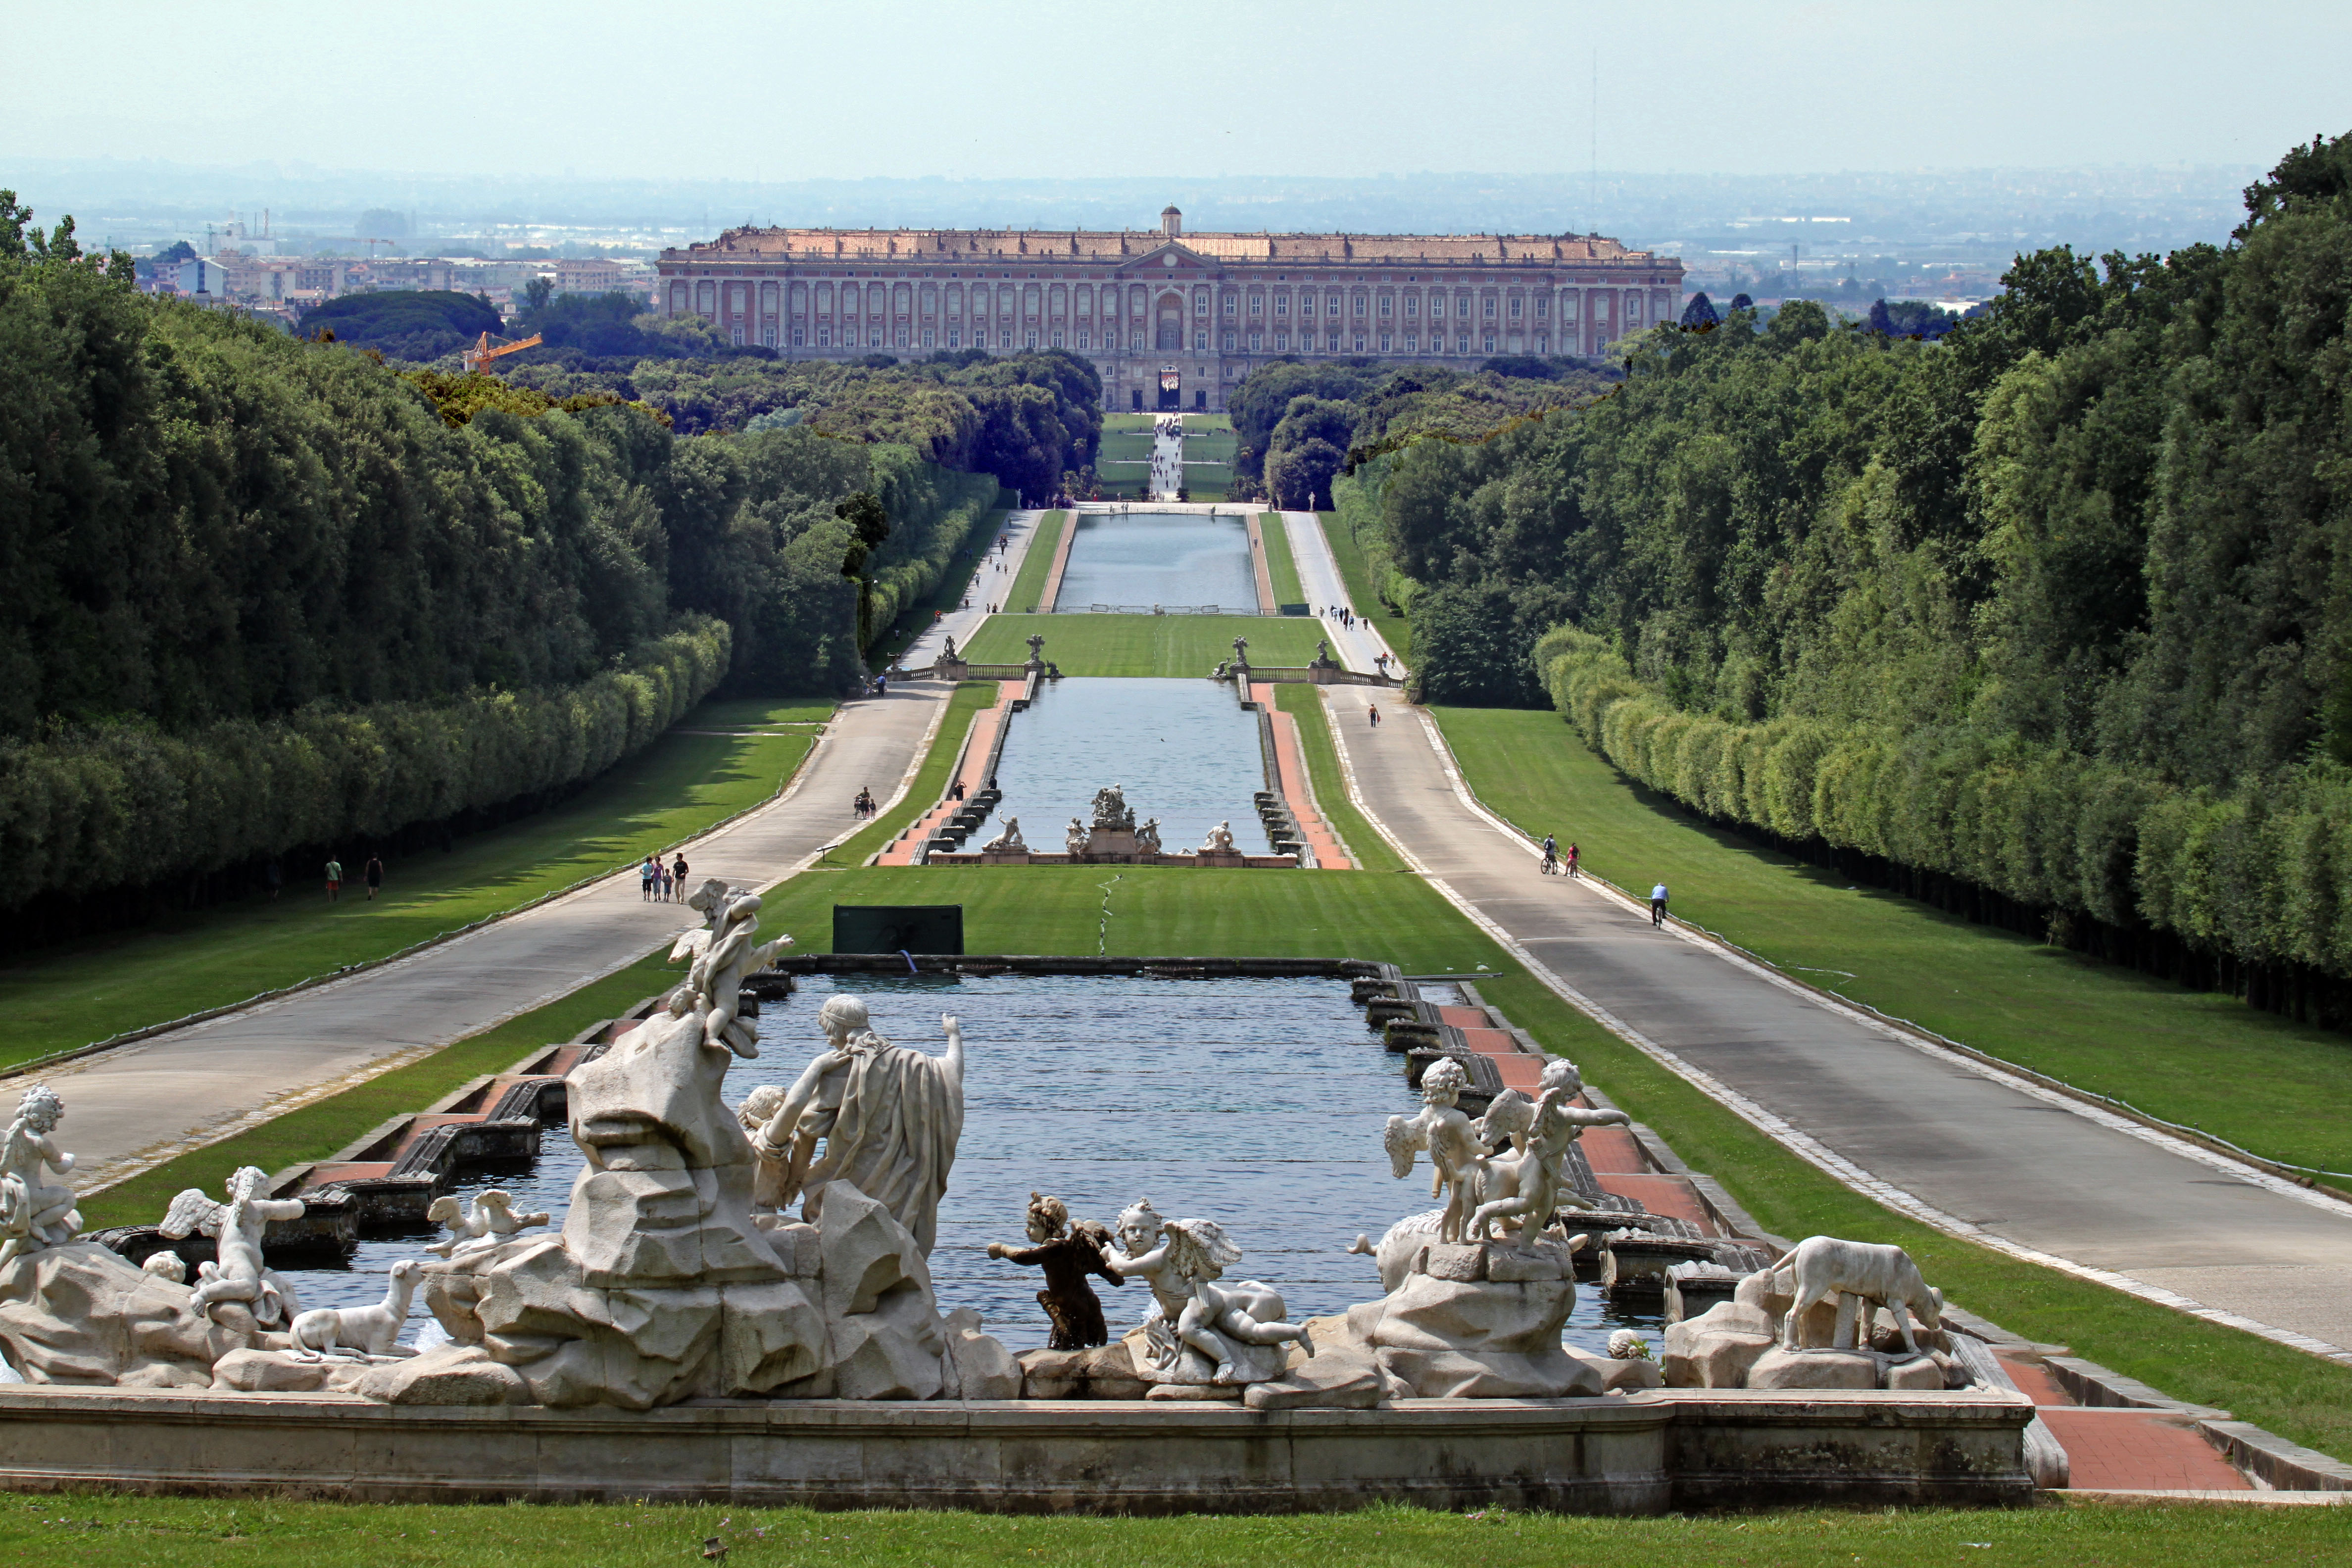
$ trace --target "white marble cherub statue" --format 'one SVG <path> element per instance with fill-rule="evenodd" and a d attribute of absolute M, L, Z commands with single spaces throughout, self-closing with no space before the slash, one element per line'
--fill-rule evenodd
<path fill-rule="evenodd" d="M 261 1241 L 269 1221 L 301 1217 L 307 1207 L 301 1199 L 269 1199 L 260 1195 L 268 1177 L 260 1169 L 249 1166 L 237 1169 L 229 1179 L 226 1203 L 215 1203 L 199 1188 L 184 1189 L 173 1201 L 159 1228 L 165 1237 L 176 1240 L 198 1232 L 218 1237 L 215 1260 L 199 1265 L 194 1304 L 198 1311 L 214 1317 L 213 1307 L 230 1301 L 247 1306 L 258 1327 L 283 1329 L 300 1310 L 290 1286 L 264 1266 Z"/>
<path fill-rule="evenodd" d="M 1457 1107 L 1458 1097 L 1468 1083 L 1467 1072 L 1450 1056 L 1429 1064 L 1420 1084 L 1424 1102 L 1423 1111 L 1409 1119 L 1400 1115 L 1389 1117 L 1382 1140 L 1398 1179 L 1410 1175 L 1417 1152 L 1427 1152 L 1433 1169 L 1432 1198 L 1445 1197 L 1440 1240 L 1454 1244 L 1465 1239 L 1474 1202 L 1474 1181 L 1484 1163 L 1484 1151 L 1474 1136 L 1469 1117 Z"/>
<path fill-rule="evenodd" d="M 69 1187 L 42 1181 L 44 1165 L 62 1177 L 73 1171 L 75 1157 L 58 1148 L 50 1137 L 62 1120 L 63 1102 L 52 1089 L 37 1084 L 27 1089 L 0 1145 L 0 1268 L 21 1255 L 72 1240 L 80 1225 L 74 1193 Z"/>
<path fill-rule="evenodd" d="M 1195 1218 L 1164 1222 L 1146 1200 L 1140 1200 L 1120 1215 L 1117 1230 L 1122 1251 L 1106 1259 L 1119 1277 L 1144 1279 L 1156 1301 L 1155 1313 L 1144 1324 L 1157 1368 L 1172 1372 L 1187 1346 L 1202 1352 L 1214 1365 L 1212 1383 L 1239 1382 L 1237 1345 L 1271 1346 L 1296 1341 L 1313 1353 L 1312 1342 L 1305 1328 L 1284 1321 L 1286 1309 L 1279 1292 L 1256 1280 L 1224 1287 L 1217 1283 L 1225 1268 L 1244 1255 L 1214 1221 Z"/>
<path fill-rule="evenodd" d="M 745 976 L 768 967 L 777 953 L 793 941 L 789 935 L 754 946 L 761 900 L 756 895 L 730 889 L 722 879 L 710 879 L 687 902 L 707 918 L 705 927 L 682 933 L 669 953 L 671 963 L 692 956 L 688 978 L 672 1000 L 670 1011 L 680 1017 L 695 1006 L 704 1009 L 704 1039 L 710 1044 L 722 1044 L 745 1059 L 758 1057 L 758 1029 L 740 1016 L 740 986 Z"/>
<path fill-rule="evenodd" d="M 938 1209 L 959 1144 L 963 1115 L 962 1079 L 964 1049 L 959 1019 L 951 1016 L 940 1019 L 948 1047 L 942 1057 L 896 1045 L 871 1030 L 868 1009 L 859 998 L 843 994 L 826 1000 L 817 1017 L 828 1043 L 777 1101 L 756 1090 L 740 1112 L 761 1168 L 754 1181 L 754 1206 L 781 1211 L 804 1194 L 803 1217 L 815 1221 L 824 1184 L 842 1179 L 889 1211 L 928 1256 L 936 1239 Z M 754 1105 L 767 1115 L 752 1126 Z"/>
<path fill-rule="evenodd" d="M 1561 1173 L 1570 1148 L 1587 1126 L 1630 1124 L 1625 1112 L 1587 1109 L 1570 1104 L 1583 1088 L 1578 1068 L 1566 1058 L 1553 1058 L 1542 1069 L 1538 1098 L 1531 1101 L 1519 1090 L 1507 1090 L 1493 1101 L 1485 1116 L 1471 1123 L 1471 1134 L 1480 1148 L 1490 1149 L 1497 1140 L 1507 1136 L 1515 1152 L 1487 1157 L 1477 1184 L 1482 1199 L 1470 1218 L 1469 1236 L 1485 1240 L 1496 1224 L 1523 1239 L 1541 1230 L 1559 1204 Z"/>
<path fill-rule="evenodd" d="M 547 1212 L 516 1212 L 511 1194 L 500 1188 L 490 1188 L 477 1194 L 469 1205 L 462 1205 L 456 1194 L 436 1197 L 427 1210 L 427 1219 L 444 1225 L 450 1234 L 443 1240 L 425 1245 L 425 1251 L 446 1258 L 501 1245 L 525 1228 L 548 1225 L 551 1216 Z"/>

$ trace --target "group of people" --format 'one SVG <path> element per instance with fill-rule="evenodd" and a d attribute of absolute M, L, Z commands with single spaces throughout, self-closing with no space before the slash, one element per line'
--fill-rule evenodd
<path fill-rule="evenodd" d="M 878 807 L 868 787 L 861 787 L 853 803 L 853 816 L 862 820 L 870 818 L 876 815 Z"/>
<path fill-rule="evenodd" d="M 383 885 L 384 870 L 381 858 L 372 855 L 363 867 L 362 876 L 368 901 L 373 901 Z M 331 903 L 340 901 L 340 893 L 344 879 L 343 868 L 339 859 L 331 858 L 324 865 L 324 877 L 328 900 Z M 268 866 L 268 880 L 273 900 L 278 896 L 280 881 L 277 862 L 273 859 Z"/>
<path fill-rule="evenodd" d="M 677 855 L 673 863 L 666 865 L 657 853 L 646 855 L 640 866 L 641 897 L 644 901 L 686 901 L 688 863 L 681 851 Z"/>
<path fill-rule="evenodd" d="M 1357 618 L 1349 606 L 1342 605 L 1324 606 L 1320 612 L 1323 617 L 1330 619 L 1344 627 L 1352 627 Z"/>
<path fill-rule="evenodd" d="M 1556 838 L 1548 834 L 1542 842 L 1543 858 L 1540 870 L 1547 875 L 1565 874 L 1571 877 L 1580 876 L 1580 848 L 1573 841 L 1568 846 L 1564 856 L 1560 853 Z"/>
<path fill-rule="evenodd" d="M 1542 840 L 1542 858 L 1540 871 L 1547 875 L 1565 874 L 1571 877 L 1580 877 L 1580 848 L 1574 842 L 1569 844 L 1563 856 L 1554 836 L 1548 834 Z M 1669 889 L 1662 879 L 1654 885 L 1649 900 L 1653 927 L 1663 927 L 1668 912 Z"/>

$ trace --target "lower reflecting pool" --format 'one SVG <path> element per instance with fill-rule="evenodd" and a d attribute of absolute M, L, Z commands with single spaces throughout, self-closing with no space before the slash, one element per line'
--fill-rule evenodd
<path fill-rule="evenodd" d="M 1025 842 L 1037 852 L 1059 852 L 1069 819 L 1091 820 L 1092 797 L 1102 786 L 1119 784 L 1139 822 L 1158 817 L 1164 848 L 1171 853 L 1201 846 L 1212 826 L 1230 821 L 1238 846 L 1250 853 L 1271 854 L 1271 845 L 1252 800 L 1265 785 L 1257 716 L 1239 707 L 1229 689 L 1204 679 L 1067 678 L 1042 684 L 1036 702 L 1011 720 L 996 775 L 1004 798 L 982 837 L 993 836 L 1004 816 L 1019 816 Z"/>
<path fill-rule="evenodd" d="M 1335 1313 L 1381 1293 L 1371 1259 L 1345 1250 L 1360 1233 L 1377 1238 L 1395 1220 L 1430 1207 L 1427 1164 L 1397 1181 L 1381 1145 L 1385 1117 L 1418 1108 L 1398 1059 L 1368 1030 L 1343 982 L 1317 979 L 1168 980 L 1114 976 L 806 976 L 792 999 L 764 1007 L 761 1058 L 732 1065 L 724 1093 L 733 1105 L 761 1083 L 789 1084 L 819 1046 L 816 1009 L 838 989 L 866 997 L 877 1033 L 936 1054 L 942 1013 L 961 1018 L 966 1041 L 966 1120 L 930 1262 L 940 1307 L 976 1306 L 990 1330 L 1016 1351 L 1044 1345 L 1049 1327 L 1034 1298 L 1040 1273 L 985 1256 L 989 1241 L 1018 1244 L 1031 1191 L 1063 1196 L 1075 1216 L 1114 1225 L 1118 1210 L 1144 1197 L 1166 1218 L 1214 1218 L 1245 1252 L 1226 1278 L 1259 1279 L 1280 1291 L 1293 1318 Z M 540 1157 L 524 1168 L 470 1171 L 457 1189 L 461 1196 L 498 1184 L 560 1226 L 582 1157 L 562 1127 L 551 1127 Z M 366 1241 L 346 1268 L 286 1271 L 305 1305 L 349 1305 L 381 1299 L 392 1262 L 419 1256 L 424 1236 Z M 1590 1286 L 1582 1286 L 1565 1337 L 1599 1353 L 1612 1328 L 1658 1329 L 1657 1313 L 1618 1313 Z M 1096 1281 L 1114 1338 L 1141 1319 L 1151 1304 L 1140 1281 L 1116 1288 Z M 419 1300 L 408 1339 L 442 1337 Z"/>

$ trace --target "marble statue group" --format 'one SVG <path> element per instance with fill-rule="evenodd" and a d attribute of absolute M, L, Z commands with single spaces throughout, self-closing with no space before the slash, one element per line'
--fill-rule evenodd
<path fill-rule="evenodd" d="M 1253 1409 L 1375 1405 L 1403 1398 L 1584 1398 L 1665 1380 L 1709 1386 L 1922 1388 L 1966 1381 L 1946 1352 L 1941 1299 L 1901 1249 L 1814 1237 L 1739 1285 L 1738 1297 L 1669 1330 L 1662 1373 L 1642 1351 L 1612 1362 L 1563 1345 L 1579 1257 L 1606 1232 L 1565 1179 L 1578 1137 L 1626 1117 L 1589 1105 L 1573 1063 L 1548 1060 L 1534 1095 L 1505 1090 L 1475 1120 L 1459 1104 L 1468 1079 L 1451 1056 L 1430 1063 L 1416 1114 L 1389 1118 L 1380 1136 L 1400 1180 L 1427 1158 L 1434 1204 L 1349 1248 L 1374 1258 L 1381 1294 L 1329 1317 L 1294 1319 L 1279 1286 L 1238 1275 L 1245 1241 L 1211 1216 L 1167 1218 L 1140 1196 L 1107 1225 L 1074 1217 L 1061 1198 L 1032 1192 L 1022 1245 L 990 1244 L 991 1259 L 1043 1269 L 1050 1347 L 1016 1359 L 969 1308 L 941 1311 L 929 1266 L 964 1126 L 965 1040 L 950 1016 L 941 1055 L 892 1043 L 857 996 L 834 995 L 816 1011 L 823 1046 L 789 1084 L 762 1085 L 731 1106 L 721 1093 L 730 1066 L 761 1051 L 744 984 L 790 942 L 759 940 L 760 898 L 712 879 L 688 900 L 704 921 L 676 943 L 686 976 L 656 1009 L 569 1075 L 569 1130 L 584 1161 L 559 1224 L 497 1188 L 432 1207 L 446 1236 L 393 1267 L 382 1302 L 308 1311 L 264 1256 L 267 1227 L 306 1213 L 256 1167 L 236 1171 L 220 1197 L 192 1188 L 173 1199 L 159 1230 L 168 1247 L 137 1261 L 80 1238 L 58 1094 L 33 1085 L 0 1142 L 0 1353 L 26 1382 L 283 1394 L 329 1391 L 393 1404 L 656 1407 L 690 1399 L 1008 1399 L 1087 1387 L 1095 1397 L 1239 1401 Z M 1114 1332 L 1093 1281 L 1144 1286 L 1140 1320 Z M 427 1349 L 400 1342 L 417 1299 L 442 1331 Z M 1095 820 L 1132 830 L 1134 816 L 1115 785 L 1096 801 Z M 212 1253 L 187 1282 L 182 1255 L 209 1240 Z"/>

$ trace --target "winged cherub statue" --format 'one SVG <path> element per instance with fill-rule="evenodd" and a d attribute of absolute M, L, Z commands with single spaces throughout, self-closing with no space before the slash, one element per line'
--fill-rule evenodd
<path fill-rule="evenodd" d="M 745 975 L 765 969 L 793 939 L 786 935 L 763 944 L 753 945 L 761 901 L 757 895 L 730 889 L 722 879 L 710 879 L 687 902 L 706 917 L 705 927 L 681 934 L 671 952 L 670 962 L 691 957 L 693 964 L 679 994 L 688 1005 L 705 1008 L 704 1040 L 714 1044 L 722 1042 L 742 1058 L 757 1058 L 757 1027 L 740 1018 L 740 985 Z M 674 997 L 672 1011 L 683 1016 L 684 1011 Z"/>
<path fill-rule="evenodd" d="M 1186 1346 L 1200 1352 L 1214 1364 L 1211 1383 L 1228 1384 L 1247 1381 L 1237 1365 L 1243 1346 L 1276 1346 L 1294 1340 L 1314 1353 L 1307 1329 L 1283 1321 L 1286 1309 L 1280 1293 L 1256 1280 L 1226 1287 L 1217 1283 L 1224 1269 L 1244 1256 L 1215 1222 L 1197 1217 L 1166 1222 L 1142 1199 L 1119 1215 L 1118 1233 L 1124 1255 L 1108 1257 L 1109 1266 L 1123 1278 L 1143 1278 L 1157 1304 L 1144 1325 L 1156 1368 L 1164 1374 L 1175 1371 Z"/>
<path fill-rule="evenodd" d="M 80 1225 L 73 1190 L 40 1180 L 44 1164 L 61 1176 L 73 1171 L 75 1156 L 59 1149 L 50 1138 L 62 1119 L 63 1102 L 53 1090 L 37 1083 L 24 1092 L 18 1111 L 0 1142 L 0 1267 L 26 1253 L 72 1240 Z"/>
<path fill-rule="evenodd" d="M 1469 1222 L 1470 1236 L 1484 1240 L 1496 1223 L 1524 1238 L 1543 1227 L 1559 1204 L 1561 1173 L 1571 1147 L 1587 1126 L 1630 1124 L 1624 1111 L 1585 1109 L 1570 1103 L 1583 1088 L 1578 1068 L 1566 1058 L 1553 1058 L 1542 1069 L 1538 1098 L 1531 1101 L 1518 1090 L 1507 1090 L 1494 1100 L 1485 1116 L 1472 1123 L 1472 1136 L 1483 1149 L 1507 1135 L 1515 1152 L 1487 1158 L 1479 1184 L 1481 1199 Z"/>
<path fill-rule="evenodd" d="M 1484 1151 L 1473 1133 L 1470 1119 L 1456 1105 L 1461 1092 L 1469 1084 L 1465 1069 L 1450 1056 L 1429 1064 L 1421 1081 L 1424 1108 L 1413 1117 L 1390 1116 L 1382 1140 L 1398 1179 L 1411 1174 L 1417 1152 L 1427 1152 L 1433 1169 L 1432 1198 L 1445 1197 L 1439 1239 L 1452 1244 L 1463 1241 L 1475 1200 L 1473 1182 L 1484 1162 Z"/>
<path fill-rule="evenodd" d="M 237 1169 L 229 1179 L 226 1203 L 215 1203 L 199 1188 L 184 1189 L 173 1201 L 159 1228 L 165 1237 L 176 1240 L 196 1233 L 218 1237 L 215 1260 L 200 1265 L 193 1300 L 197 1310 L 217 1318 L 211 1309 L 224 1301 L 246 1305 L 258 1326 L 267 1329 L 285 1329 L 300 1310 L 290 1286 L 263 1264 L 261 1242 L 269 1221 L 301 1217 L 307 1207 L 301 1199 L 269 1199 L 260 1195 L 268 1178 L 260 1169 L 249 1166 Z"/>

